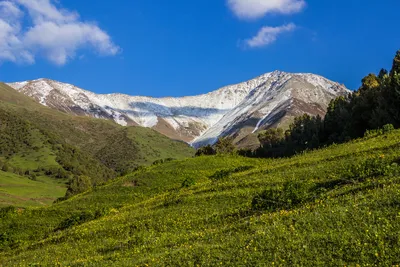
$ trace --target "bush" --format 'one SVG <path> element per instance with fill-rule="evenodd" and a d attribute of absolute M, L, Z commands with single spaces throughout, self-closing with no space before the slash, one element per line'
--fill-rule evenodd
<path fill-rule="evenodd" d="M 383 126 L 383 128 L 376 129 L 372 130 L 367 130 L 364 135 L 365 138 L 369 138 L 385 134 L 389 133 L 395 130 L 393 124 L 387 124 Z"/>
<path fill-rule="evenodd" d="M 3 172 L 9 172 L 11 169 L 7 163 L 4 163 L 4 164 L 1 169 Z"/>
<path fill-rule="evenodd" d="M 368 178 L 380 176 L 390 176 L 395 175 L 400 173 L 400 169 L 397 163 L 393 163 L 385 159 L 383 154 L 381 157 L 368 159 L 358 164 L 351 165 L 343 174 L 343 178 L 348 180 L 355 181 L 362 181 Z"/>
<path fill-rule="evenodd" d="M 217 154 L 213 147 L 211 145 L 207 145 L 207 146 L 202 147 L 197 150 L 195 156 L 208 156 L 215 155 Z"/>
<path fill-rule="evenodd" d="M 316 188 L 314 184 L 310 183 L 302 182 L 288 182 L 281 186 L 277 186 L 269 188 L 261 193 L 255 196 L 252 201 L 252 206 L 253 210 L 266 210 L 271 212 L 281 210 L 288 210 L 294 208 L 303 204 L 310 201 L 314 200 L 316 196 L 314 193 Z"/>
<path fill-rule="evenodd" d="M 241 166 L 234 169 L 220 170 L 216 172 L 211 176 L 209 178 L 213 180 L 220 180 L 228 177 L 235 173 L 238 173 L 250 170 L 250 169 L 255 168 L 252 166 Z"/>
<path fill-rule="evenodd" d="M 389 133 L 395 130 L 394 126 L 392 125 L 394 124 L 387 124 L 383 126 L 383 133 Z"/>
<path fill-rule="evenodd" d="M 32 173 L 29 177 L 30 180 L 37 181 L 37 177 L 35 173 Z"/>
<path fill-rule="evenodd" d="M 4 218 L 10 215 L 11 214 L 16 213 L 17 209 L 16 207 L 12 206 L 8 206 L 6 207 L 0 208 L 0 218 Z"/>
<path fill-rule="evenodd" d="M 88 222 L 102 217 L 108 214 L 108 210 L 104 209 L 99 209 L 101 210 L 91 211 L 86 211 L 79 213 L 74 214 L 60 223 L 58 227 L 54 231 L 64 230 L 74 226 L 80 225 L 86 222 Z"/>
<path fill-rule="evenodd" d="M 82 193 L 92 188 L 92 183 L 90 177 L 86 176 L 75 176 L 70 182 L 67 190 L 66 195 L 67 198 L 74 195 Z"/>
<path fill-rule="evenodd" d="M 167 158 L 165 159 L 160 159 L 153 162 L 152 165 L 158 165 L 162 164 L 176 160 L 177 159 L 171 158 Z"/>
<path fill-rule="evenodd" d="M 183 188 L 187 188 L 195 185 L 196 183 L 194 179 L 192 178 L 186 178 L 182 183 L 181 187 Z"/>
<path fill-rule="evenodd" d="M 236 152 L 236 148 L 234 144 L 233 143 L 234 139 L 231 137 L 225 137 L 223 138 L 219 138 L 216 144 L 215 143 L 215 148 L 216 154 L 235 154 Z"/>
<path fill-rule="evenodd" d="M 164 207 L 167 207 L 177 205 L 182 203 L 183 201 L 180 197 L 178 193 L 176 192 L 170 192 L 165 198 L 164 203 Z"/>

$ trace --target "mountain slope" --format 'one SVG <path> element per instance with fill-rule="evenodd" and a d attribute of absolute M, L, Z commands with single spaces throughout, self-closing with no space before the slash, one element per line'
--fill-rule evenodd
<path fill-rule="evenodd" d="M 354 266 L 395 266 L 399 264 L 400 242 L 399 234 L 400 178 L 399 158 L 400 130 L 388 134 L 357 140 L 347 143 L 305 153 L 291 158 L 273 159 L 256 159 L 222 156 L 193 158 L 150 167 L 131 174 L 65 201 L 46 208 L 19 210 L 11 208 L 0 210 L 0 265 L 9 266 L 43 265 L 48 266 L 198 266 Z"/>
<path fill-rule="evenodd" d="M 248 135 L 266 127 L 288 125 L 293 118 L 305 113 L 313 115 L 324 115 L 330 100 L 340 95 L 348 93 L 347 89 L 335 83 L 333 83 L 319 76 L 307 74 L 291 74 L 280 72 L 273 72 L 265 76 L 265 81 L 260 85 L 252 90 L 248 96 L 238 105 L 230 111 L 217 123 L 209 129 L 201 136 L 194 141 L 195 146 L 199 146 L 215 142 L 219 136 L 226 136 L 230 135 L 235 137 L 237 142 L 239 142 Z"/>
<path fill-rule="evenodd" d="M 38 104 L 27 97 L 17 92 L 4 84 L 0 84 L 0 101 L 3 106 L 10 109 L 21 117 L 25 118 L 39 127 L 57 135 L 71 145 L 76 146 L 83 150 L 88 152 L 101 160 L 109 156 L 110 151 L 104 151 L 103 148 L 114 143 L 113 150 L 114 158 L 119 161 L 127 161 L 138 165 L 149 164 L 158 159 L 163 158 L 184 158 L 193 155 L 193 149 L 182 142 L 171 140 L 153 130 L 141 127 L 123 127 L 111 121 L 94 119 L 86 117 L 72 116 Z M 128 150 L 132 157 L 128 157 L 122 152 Z M 126 140 L 119 143 L 114 141 L 118 139 Z"/>
<path fill-rule="evenodd" d="M 175 98 L 162 98 L 140 97 L 118 94 L 98 95 L 69 84 L 44 79 L 9 84 L 15 89 L 33 98 L 39 103 L 67 113 L 78 115 L 85 115 L 113 120 L 122 125 L 138 125 L 151 128 L 171 138 L 191 143 L 195 146 L 211 143 L 221 136 L 234 135 L 238 142 L 249 134 L 263 128 L 289 123 L 292 118 L 305 112 L 314 115 L 323 115 L 330 100 L 340 95 L 349 93 L 345 87 L 319 76 L 311 74 L 293 74 L 276 71 L 265 74 L 246 82 L 225 87 L 204 95 Z"/>
<path fill-rule="evenodd" d="M 180 159 L 193 156 L 194 152 L 193 148 L 183 142 L 172 140 L 153 130 L 141 127 L 123 127 L 111 121 L 69 115 L 41 105 L 30 98 L 16 91 L 7 85 L 0 83 L 0 169 L 4 169 L 8 173 L 12 172 L 23 177 L 28 180 L 48 181 L 48 177 L 55 178 L 64 183 L 76 176 L 88 176 L 93 184 L 101 183 L 132 170 L 139 166 L 150 165 L 155 161 L 170 158 Z M 14 203 L 23 206 L 23 201 L 17 202 L 15 198 L 19 195 L 12 196 L 0 188 L 0 204 Z M 4 173 L 0 173 L 2 177 L 2 186 L 6 187 L 11 184 L 4 183 Z M 1 197 L 7 194 L 8 200 Z M 33 183 L 27 181 L 27 185 Z M 58 186 L 56 182 L 52 185 Z"/>

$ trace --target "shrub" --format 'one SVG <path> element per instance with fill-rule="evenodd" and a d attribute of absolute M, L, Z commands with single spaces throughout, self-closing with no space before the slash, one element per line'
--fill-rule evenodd
<path fill-rule="evenodd" d="M 364 135 L 365 138 L 369 138 L 385 134 L 389 133 L 395 130 L 393 124 L 387 124 L 383 126 L 383 128 L 376 129 L 372 130 L 366 130 L 365 134 Z"/>
<path fill-rule="evenodd" d="M 170 192 L 166 197 L 164 201 L 164 207 L 167 207 L 177 205 L 182 203 L 183 202 L 178 193 L 176 192 Z"/>
<path fill-rule="evenodd" d="M 15 174 L 23 176 L 25 173 L 25 171 L 18 167 L 14 167 L 13 169 L 13 173 L 15 173 Z"/>
<path fill-rule="evenodd" d="M 195 185 L 196 183 L 194 179 L 192 178 L 186 178 L 182 183 L 181 187 L 183 188 L 187 188 Z"/>
<path fill-rule="evenodd" d="M 32 173 L 29 177 L 30 180 L 37 181 L 37 177 L 35 173 Z"/>
<path fill-rule="evenodd" d="M 94 211 L 86 211 L 79 213 L 74 214 L 68 218 L 61 222 L 55 230 L 56 231 L 60 230 L 64 230 L 74 226 L 80 225 L 86 222 L 88 222 L 102 217 L 108 214 L 108 210 L 104 209 L 102 209 Z"/>
<path fill-rule="evenodd" d="M 216 144 L 215 143 L 215 148 L 216 154 L 235 154 L 236 152 L 236 148 L 234 144 L 233 143 L 234 139 L 231 137 L 225 137 L 223 138 L 219 138 Z"/>
<path fill-rule="evenodd" d="M 154 161 L 152 165 L 159 165 L 164 163 L 169 162 L 176 160 L 177 159 L 171 158 L 167 158 L 165 159 L 161 159 Z"/>
<path fill-rule="evenodd" d="M 86 176 L 75 176 L 70 182 L 66 193 L 66 197 L 70 197 L 70 196 L 82 193 L 88 190 L 92 187 L 92 183 L 90 177 Z"/>
<path fill-rule="evenodd" d="M 9 172 L 11 168 L 9 166 L 7 163 L 4 163 L 3 167 L 2 165 L 2 171 L 5 172 Z"/>
<path fill-rule="evenodd" d="M 0 218 L 4 218 L 10 215 L 11 214 L 15 213 L 17 210 L 17 208 L 13 206 L 9 206 L 1 208 L 0 209 Z"/>
<path fill-rule="evenodd" d="M 294 208 L 312 200 L 316 197 L 314 193 L 315 185 L 311 183 L 303 182 L 288 182 L 280 186 L 275 186 L 267 189 L 261 193 L 255 196 L 252 201 L 252 206 L 253 210 L 264 210 L 271 211 L 286 210 Z"/>
<path fill-rule="evenodd" d="M 383 133 L 389 133 L 395 130 L 394 126 L 392 125 L 394 124 L 387 124 L 383 126 Z"/>
<path fill-rule="evenodd" d="M 197 150 L 195 156 L 208 156 L 215 155 L 217 154 L 213 147 L 211 145 L 207 145 L 207 146 L 202 147 Z"/>
<path fill-rule="evenodd" d="M 222 170 L 215 172 L 211 177 L 210 175 L 210 179 L 215 180 L 220 180 L 222 179 L 230 176 L 232 172 L 231 170 Z"/>
<path fill-rule="evenodd" d="M 234 169 L 221 170 L 217 171 L 211 176 L 209 178 L 213 180 L 220 180 L 224 178 L 226 178 L 235 173 L 238 173 L 250 170 L 251 169 L 255 167 L 251 166 L 241 166 Z"/>
<path fill-rule="evenodd" d="M 343 174 L 343 178 L 348 180 L 355 181 L 362 181 L 368 178 L 380 176 L 386 176 L 398 174 L 400 171 L 400 169 L 397 163 L 393 163 L 385 159 L 383 155 L 381 157 L 368 159 L 358 164 L 351 165 Z"/>
<path fill-rule="evenodd" d="M 0 249 L 2 250 L 6 248 L 9 248 L 15 246 L 15 244 L 19 242 L 15 242 L 14 238 L 13 238 L 12 234 L 10 234 L 6 232 L 2 233 L 0 233 Z"/>

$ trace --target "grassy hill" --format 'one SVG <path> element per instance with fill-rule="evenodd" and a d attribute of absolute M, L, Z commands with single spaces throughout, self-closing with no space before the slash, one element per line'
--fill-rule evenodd
<path fill-rule="evenodd" d="M 53 179 L 47 176 L 40 176 L 34 181 L 26 177 L 7 172 L 0 171 L 0 207 L 5 206 L 21 206 L 28 207 L 43 206 L 52 204 L 55 199 L 65 196 L 66 191 L 65 180 L 59 180 Z"/>
<path fill-rule="evenodd" d="M 181 159 L 194 155 L 194 150 L 184 143 L 171 140 L 164 136 L 152 130 L 139 127 L 122 127 L 110 121 L 83 117 L 71 116 L 45 107 L 4 84 L 0 83 L 0 171 L 0 178 L 2 182 L 0 186 L 0 207 L 11 204 L 21 206 L 48 203 L 64 195 L 66 188 L 65 184 L 79 176 L 87 176 L 92 184 L 99 184 L 115 177 L 119 174 L 128 172 L 140 166 L 151 165 L 154 161 L 169 158 Z M 5 189 L 12 184 L 18 184 L 21 191 L 31 188 L 37 194 L 33 197 L 21 196 Z M 49 193 L 49 188 L 53 188 L 53 194 Z M 47 201 L 39 200 L 46 197 Z M 51 177 L 56 179 L 46 179 Z"/>
<path fill-rule="evenodd" d="M 62 266 L 264 266 L 327 266 L 346 265 L 399 266 L 400 242 L 400 130 L 382 135 L 358 140 L 285 159 L 253 159 L 230 156 L 198 157 L 151 166 L 100 186 L 60 203 L 44 208 L 4 208 L 0 210 L 0 265 L 13 266 L 57 265 Z"/>

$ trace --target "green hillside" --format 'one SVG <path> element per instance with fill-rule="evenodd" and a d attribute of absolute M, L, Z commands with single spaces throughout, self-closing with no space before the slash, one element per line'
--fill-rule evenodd
<path fill-rule="evenodd" d="M 58 180 L 45 176 L 38 177 L 35 181 L 23 176 L 20 176 L 12 173 L 0 171 L 0 207 L 5 206 L 41 206 L 50 205 L 56 199 L 64 196 L 66 192 L 65 180 Z"/>
<path fill-rule="evenodd" d="M 200 157 L 150 166 L 76 196 L 66 201 L 43 208 L 26 209 L 4 208 L 0 210 L 0 265 L 7 266 L 233 266 L 354 266 L 399 266 L 400 242 L 400 130 L 383 134 L 338 145 L 284 159 L 254 159 L 231 156 Z"/>
<path fill-rule="evenodd" d="M 64 195 L 68 183 L 75 181 L 74 190 L 68 190 L 70 196 L 85 188 L 85 182 L 93 185 L 100 184 L 143 165 L 150 165 L 155 161 L 169 158 L 180 159 L 193 156 L 194 152 L 187 144 L 171 140 L 164 136 L 152 130 L 138 127 L 123 127 L 109 121 L 84 117 L 71 116 L 45 107 L 5 85 L 0 83 L 0 170 L 4 170 L 0 175 L 0 206 L 13 205 L 22 206 L 45 203 L 49 203 Z M 43 194 L 48 201 L 37 201 L 33 198 L 26 196 L 21 197 L 5 189 L 15 182 L 11 173 L 17 175 L 20 179 L 17 184 L 26 183 L 30 188 L 35 181 L 35 193 L 40 199 Z M 53 194 L 48 194 L 49 188 L 54 187 Z"/>
<path fill-rule="evenodd" d="M 40 105 L 31 99 L 17 92 L 13 89 L 5 85 L 0 83 L 0 105 L 4 100 L 8 109 L 12 109 L 14 113 L 16 113 L 25 118 L 39 127 L 56 135 L 70 144 L 90 153 L 101 161 L 107 162 L 111 158 L 118 163 L 118 168 L 123 168 L 127 165 L 134 165 L 150 164 L 154 161 L 161 158 L 173 158 L 180 159 L 194 155 L 194 150 L 185 143 L 174 141 L 148 128 L 136 127 L 123 127 L 111 121 L 77 116 L 71 116 Z M 103 149 L 107 147 L 112 149 Z"/>

